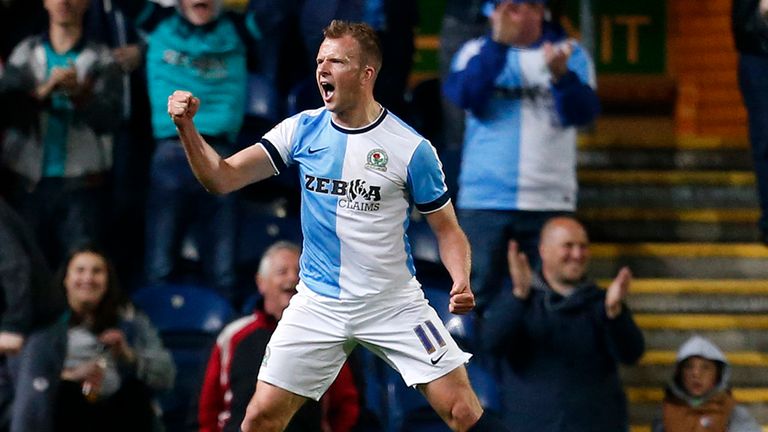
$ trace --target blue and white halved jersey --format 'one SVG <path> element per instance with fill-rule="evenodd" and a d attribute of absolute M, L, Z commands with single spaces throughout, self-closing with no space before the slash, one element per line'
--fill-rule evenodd
<path fill-rule="evenodd" d="M 412 203 L 423 213 L 435 212 L 450 202 L 441 165 L 433 145 L 385 109 L 371 125 L 357 129 L 346 129 L 332 122 L 330 112 L 322 108 L 300 113 L 283 121 L 265 135 L 260 142 L 266 149 L 278 174 L 286 165 L 298 164 L 302 187 L 302 207 L 301 214 L 304 243 L 300 264 L 302 281 L 314 292 L 331 298 L 354 299 L 375 295 L 387 290 L 406 286 L 414 277 L 415 271 L 406 232 Z"/>
<path fill-rule="evenodd" d="M 487 58 L 497 50 L 488 36 L 466 42 L 453 59 L 452 74 L 465 74 L 459 82 L 467 86 L 481 80 L 469 75 L 477 74 L 493 78 L 493 91 L 481 110 L 467 110 L 465 135 L 459 184 L 458 207 L 462 209 L 519 210 L 554 210 L 573 211 L 576 205 L 577 191 L 576 166 L 576 126 L 564 124 L 556 105 L 555 86 L 552 82 L 552 75 L 546 63 L 543 44 L 528 48 L 504 47 L 503 58 L 498 70 L 484 66 Z M 574 73 L 574 81 L 595 87 L 594 67 L 587 53 L 578 43 L 571 41 L 573 50 L 568 60 L 568 69 Z"/>

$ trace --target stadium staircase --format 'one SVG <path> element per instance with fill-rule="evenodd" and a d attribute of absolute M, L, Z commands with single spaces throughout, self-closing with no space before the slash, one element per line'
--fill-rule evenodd
<path fill-rule="evenodd" d="M 588 226 L 593 244 L 591 273 L 607 286 L 620 267 L 628 264 L 635 276 L 628 301 L 646 337 L 647 350 L 639 365 L 622 369 L 622 374 L 630 402 L 631 432 L 649 432 L 652 419 L 658 415 L 664 387 L 672 372 L 677 347 L 694 333 L 711 339 L 724 350 L 733 367 L 732 382 L 735 399 L 746 405 L 768 432 L 768 248 L 757 242 L 758 232 L 755 224 L 758 212 L 749 152 L 746 143 L 718 140 L 674 138 L 664 120 L 616 122 L 607 133 L 599 123 L 596 131 L 581 138 L 579 159 L 580 205 L 579 215 Z"/>

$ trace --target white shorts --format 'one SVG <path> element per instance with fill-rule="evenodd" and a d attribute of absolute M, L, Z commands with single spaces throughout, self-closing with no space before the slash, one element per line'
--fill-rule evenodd
<path fill-rule="evenodd" d="M 359 344 L 370 350 L 399 372 L 408 386 L 428 383 L 448 373 L 469 360 L 472 355 L 462 351 L 453 340 L 435 311 L 428 303 L 415 279 L 395 297 L 387 296 L 364 301 L 339 300 L 317 295 L 300 282 L 297 294 L 292 298 L 269 342 L 259 374 L 258 379 L 305 397 L 318 400 L 335 379 L 348 355 Z"/>

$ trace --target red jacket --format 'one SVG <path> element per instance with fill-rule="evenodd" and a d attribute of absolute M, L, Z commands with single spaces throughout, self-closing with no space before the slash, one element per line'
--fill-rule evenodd
<path fill-rule="evenodd" d="M 261 310 L 257 310 L 254 314 L 239 319 L 229 324 L 219 335 L 208 362 L 199 402 L 198 418 L 201 432 L 223 432 L 228 425 L 238 430 L 244 416 L 246 407 L 254 391 L 258 372 L 268 341 L 276 326 L 276 320 Z M 352 373 L 348 364 L 344 364 L 338 376 L 321 400 L 322 414 L 322 422 L 333 432 L 349 432 L 357 421 L 359 413 L 359 393 L 355 385 Z M 314 431 L 322 429 L 318 421 L 310 416 L 303 421 Z"/>

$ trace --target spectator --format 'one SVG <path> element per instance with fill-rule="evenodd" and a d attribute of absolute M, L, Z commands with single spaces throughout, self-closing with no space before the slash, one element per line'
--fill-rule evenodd
<path fill-rule="evenodd" d="M 738 405 L 729 391 L 731 368 L 725 356 L 719 348 L 707 339 L 700 336 L 693 336 L 682 345 L 677 354 L 674 376 L 667 387 L 662 408 L 662 419 L 654 422 L 653 432 L 685 432 L 703 430 L 715 432 L 760 432 L 761 428 L 745 407 Z"/>
<path fill-rule="evenodd" d="M 211 354 L 206 373 L 200 398 L 199 411 L 200 432 L 239 431 L 246 409 L 254 390 L 255 379 L 264 356 L 268 341 L 290 300 L 296 292 L 298 282 L 300 248 L 289 242 L 276 242 L 265 251 L 255 277 L 256 285 L 262 298 L 253 314 L 233 322 L 222 331 Z M 291 421 L 287 431 L 311 431 L 348 432 L 355 425 L 359 410 L 358 395 L 349 366 L 345 366 L 319 403 L 313 401 L 304 405 Z M 321 406 L 324 415 L 322 420 L 327 427 L 321 427 Z"/>
<path fill-rule="evenodd" d="M 83 241 L 100 242 L 104 236 L 102 222 L 105 218 L 106 179 L 112 165 L 111 134 L 119 118 L 117 114 L 121 89 L 119 72 L 107 47 L 90 41 L 83 37 L 83 16 L 88 6 L 88 0 L 44 0 L 49 17 L 48 33 L 26 38 L 14 49 L 0 82 L 0 93 L 17 93 L 19 108 L 4 136 L 0 163 L 15 174 L 16 179 L 12 194 L 12 202 L 32 227 L 50 264 L 55 266 L 72 246 Z"/>
<path fill-rule="evenodd" d="M 177 128 L 191 167 L 201 184 L 214 193 L 228 193 L 281 172 L 287 165 L 297 166 L 304 182 L 302 193 L 302 228 L 304 249 L 301 256 L 301 283 L 269 342 L 254 393 L 241 426 L 244 432 L 282 431 L 307 399 L 319 400 L 336 377 L 354 346 L 361 343 L 397 370 L 407 385 L 418 387 L 448 426 L 454 431 L 505 431 L 492 414 L 484 411 L 469 382 L 464 364 L 472 356 L 458 348 L 433 308 L 427 304 L 417 279 L 405 232 L 409 210 L 414 206 L 424 214 L 438 241 L 441 258 L 452 279 L 449 310 L 460 315 L 474 308 L 474 297 L 469 286 L 469 244 L 459 226 L 444 183 L 444 176 L 432 145 L 374 100 L 373 89 L 382 59 L 376 32 L 368 24 L 332 21 L 324 31 L 325 38 L 317 54 L 316 82 L 325 107 L 306 111 L 282 121 L 255 144 L 223 160 L 199 133 L 193 119 L 202 102 L 189 91 L 176 90 L 168 100 L 168 112 Z"/>
<path fill-rule="evenodd" d="M 508 256 L 515 289 L 502 294 L 487 313 L 481 339 L 489 353 L 503 360 L 503 410 L 509 429 L 518 432 L 534 431 L 539 432 L 566 431 L 612 432 L 628 430 L 627 404 L 618 373 L 618 363 L 632 364 L 640 358 L 644 349 L 643 336 L 623 301 L 629 289 L 632 275 L 627 267 L 622 269 L 607 290 L 603 291 L 585 277 L 589 259 L 589 246 L 586 232 L 581 224 L 571 217 L 556 217 L 547 222 L 542 230 L 539 250 L 542 261 L 541 272 L 533 273 L 524 254 L 519 251 L 515 242 L 510 242 Z"/>
<path fill-rule="evenodd" d="M 466 126 L 458 194 L 459 219 L 469 239 L 473 252 L 472 286 L 477 296 L 477 310 L 481 315 L 501 289 L 504 272 L 504 250 L 509 239 L 516 240 L 534 268 L 538 267 L 539 259 L 536 249 L 539 231 L 546 220 L 555 215 L 573 212 L 576 204 L 576 127 L 590 123 L 596 116 L 598 109 L 593 66 L 588 54 L 573 40 L 568 40 L 559 25 L 545 20 L 547 12 L 544 0 L 498 0 L 486 3 L 486 11 L 490 16 L 491 34 L 466 43 L 456 55 L 444 86 L 445 96 L 466 111 Z"/>
<path fill-rule="evenodd" d="M 441 22 L 439 56 L 440 78 L 445 81 L 450 71 L 451 60 L 460 47 L 467 41 L 481 36 L 486 32 L 487 20 L 481 11 L 484 0 L 447 0 L 443 17 Z M 442 105 L 444 121 L 443 125 L 445 140 L 445 148 L 451 150 L 457 150 L 461 148 L 464 125 L 464 111 L 452 103 L 443 96 Z"/>
<path fill-rule="evenodd" d="M 144 51 L 146 47 L 139 35 L 134 20 L 146 6 L 146 0 L 91 0 L 85 27 L 89 39 L 105 44 L 112 50 L 112 54 L 122 71 L 122 87 L 119 129 L 115 136 L 113 149 L 114 163 L 112 171 L 110 193 L 110 230 L 108 237 L 109 253 L 120 270 L 121 286 L 128 291 L 141 283 L 144 248 L 143 240 L 145 207 L 150 159 L 153 145 L 151 130 L 146 79 L 146 72 L 143 66 Z"/>
<path fill-rule="evenodd" d="M 732 25 L 736 48 L 739 53 L 738 71 L 740 88 L 748 114 L 749 132 L 761 213 L 758 223 L 760 231 L 760 241 L 768 246 L 768 0 L 733 0 Z"/>
<path fill-rule="evenodd" d="M 221 295 L 233 299 L 236 280 L 235 264 L 237 195 L 218 196 L 210 195 L 198 184 L 189 168 L 174 125 L 168 121 L 167 96 L 178 88 L 188 89 L 212 101 L 199 114 L 200 133 L 222 154 L 234 153 L 236 136 L 242 123 L 245 104 L 247 69 L 246 43 L 254 40 L 258 32 L 251 14 L 246 21 L 238 20 L 231 14 L 221 13 L 221 0 L 180 0 L 176 8 L 154 9 L 142 26 L 148 31 L 147 71 L 154 137 L 157 141 L 150 168 L 150 187 L 147 204 L 145 266 L 148 282 L 154 285 L 170 282 L 174 276 L 183 238 L 193 226 L 199 228 L 198 246 L 206 283 L 216 288 Z"/>
<path fill-rule="evenodd" d="M 69 323 L 67 354 L 61 376 L 62 380 L 58 401 L 57 426 L 62 432 L 79 430 L 150 431 L 160 423 L 153 406 L 153 392 L 169 389 L 174 385 L 175 367 L 170 354 L 164 347 L 155 329 L 147 317 L 125 300 L 118 286 L 114 269 L 102 252 L 88 246 L 75 249 L 61 270 L 58 278 L 65 291 L 71 311 Z"/>
<path fill-rule="evenodd" d="M 59 375 L 64 358 L 66 339 L 66 324 L 64 295 L 53 285 L 50 272 L 32 234 L 19 216 L 0 197 L 0 288 L 2 292 L 0 311 L 0 406 L 4 408 L 0 416 L 0 429 L 11 432 L 53 432 L 53 409 L 59 381 Z"/>

